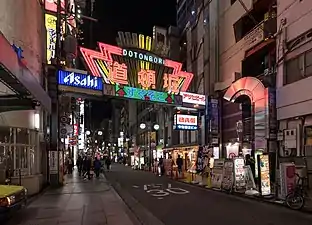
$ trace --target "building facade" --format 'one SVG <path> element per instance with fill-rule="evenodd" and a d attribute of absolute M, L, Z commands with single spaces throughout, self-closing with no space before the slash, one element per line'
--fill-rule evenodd
<path fill-rule="evenodd" d="M 45 49 L 46 37 L 45 21 L 43 15 L 43 6 L 40 2 L 35 0 L 27 1 L 16 1 L 14 2 L 5 0 L 0 2 L 0 13 L 2 16 L 0 20 L 0 40 L 1 90 L 0 137 L 1 135 L 0 154 L 0 183 L 4 181 L 5 175 L 11 177 L 13 183 L 20 183 L 19 178 L 21 175 L 21 184 L 28 188 L 30 194 L 37 193 L 47 181 L 47 163 L 46 142 L 45 138 L 47 122 L 48 115 L 51 109 L 51 101 L 46 91 L 46 81 L 44 77 L 45 71 L 43 65 L 46 61 L 46 53 Z"/>
<path fill-rule="evenodd" d="M 311 110 L 312 96 L 310 89 L 312 82 L 311 76 L 312 44 L 311 38 L 312 30 L 311 20 L 312 16 L 311 10 L 312 6 L 311 2 L 307 1 L 281 1 L 277 1 L 278 25 L 281 29 L 278 37 L 277 50 L 277 77 L 276 81 L 277 89 L 277 118 L 279 122 L 280 143 L 279 151 L 280 157 L 296 157 L 300 158 L 305 155 L 307 162 L 298 161 L 297 164 L 302 165 L 307 164 L 308 171 L 311 177 L 312 162 L 311 158 L 312 154 L 310 129 L 312 124 Z"/>

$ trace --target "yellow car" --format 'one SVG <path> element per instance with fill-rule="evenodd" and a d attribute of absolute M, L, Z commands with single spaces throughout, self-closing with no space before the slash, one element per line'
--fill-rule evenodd
<path fill-rule="evenodd" d="M 12 212 L 17 210 L 21 208 L 26 205 L 27 199 L 27 191 L 23 186 L 9 185 L 0 185 L 0 221 L 1 221 L 8 217 Z"/>

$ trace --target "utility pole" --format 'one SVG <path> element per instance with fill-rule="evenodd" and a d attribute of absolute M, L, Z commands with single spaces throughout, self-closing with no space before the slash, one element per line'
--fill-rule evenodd
<path fill-rule="evenodd" d="M 51 186 L 59 186 L 62 182 L 62 173 L 60 165 L 60 160 L 59 139 L 59 129 L 60 131 L 59 122 L 58 108 L 59 100 L 59 94 L 57 84 L 58 86 L 58 78 L 57 73 L 61 66 L 60 60 L 61 58 L 61 43 L 60 45 L 61 37 L 61 0 L 57 0 L 57 11 L 56 32 L 55 55 L 54 66 L 49 73 L 49 94 L 51 98 L 51 106 L 52 110 L 50 118 L 50 133 L 49 154 L 49 181 Z"/>

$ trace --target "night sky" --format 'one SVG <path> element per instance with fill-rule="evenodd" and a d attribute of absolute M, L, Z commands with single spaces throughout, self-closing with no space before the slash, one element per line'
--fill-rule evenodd
<path fill-rule="evenodd" d="M 109 44 L 115 45 L 118 31 L 131 32 L 152 36 L 153 26 L 158 26 L 167 28 L 168 26 L 176 24 L 176 0 L 120 0 L 122 1 L 114 0 L 96 0 L 95 7 L 95 11 L 93 17 L 97 18 L 98 22 L 95 24 L 93 33 L 94 37 L 93 38 L 95 42 L 100 41 Z M 100 122 L 103 118 L 111 116 L 111 107 L 103 102 L 93 102 L 92 113 L 92 118 L 95 123 Z"/>

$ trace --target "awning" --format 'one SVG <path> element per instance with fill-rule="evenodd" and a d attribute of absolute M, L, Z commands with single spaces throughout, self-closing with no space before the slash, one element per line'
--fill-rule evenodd
<path fill-rule="evenodd" d="M 37 100 L 48 112 L 51 112 L 51 100 L 47 92 L 45 92 L 43 88 L 27 67 L 24 65 L 22 65 L 15 52 L 11 45 L 0 31 L 0 81 L 12 90 L 12 91 L 25 98 Z"/>

